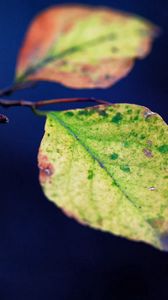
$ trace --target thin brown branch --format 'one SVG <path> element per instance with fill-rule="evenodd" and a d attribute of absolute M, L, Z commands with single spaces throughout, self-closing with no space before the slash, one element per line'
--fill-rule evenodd
<path fill-rule="evenodd" d="M 61 99 L 56 99 L 37 101 L 35 102 L 23 100 L 12 100 L 0 99 L 0 106 L 7 107 L 18 106 L 34 108 L 42 107 L 42 106 L 54 104 L 63 103 L 80 102 L 92 101 L 97 103 L 106 105 L 110 105 L 111 103 L 106 101 L 93 98 L 63 98 Z"/>
<path fill-rule="evenodd" d="M 93 98 L 64 98 L 60 99 L 56 99 L 46 100 L 35 102 L 35 107 L 40 107 L 45 105 L 61 103 L 65 103 L 78 102 L 85 102 L 89 101 L 94 102 L 101 104 L 109 105 L 110 103 L 106 101 Z"/>
<path fill-rule="evenodd" d="M 7 123 L 9 122 L 9 121 L 8 117 L 4 115 L 0 114 L 0 123 L 4 123 L 2 124 Z"/>

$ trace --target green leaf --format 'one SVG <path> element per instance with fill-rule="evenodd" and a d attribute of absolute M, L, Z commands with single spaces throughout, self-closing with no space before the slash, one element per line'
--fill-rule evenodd
<path fill-rule="evenodd" d="M 160 249 L 168 250 L 167 238 L 168 230 L 168 129 L 166 124 L 160 116 L 141 106 L 128 104 L 118 104 L 107 106 L 98 106 L 91 108 L 71 110 L 62 112 L 48 112 L 44 135 L 39 152 L 40 181 L 46 196 L 69 215 L 83 223 L 133 240 L 146 242 Z"/>
<path fill-rule="evenodd" d="M 33 21 L 28 31 L 18 58 L 16 77 L 16 82 L 32 80 L 46 80 L 59 82 L 67 86 L 75 88 L 92 88 L 97 87 L 104 88 L 112 85 L 127 74 L 132 69 L 135 58 L 144 58 L 150 51 L 152 42 L 158 31 L 158 29 L 150 23 L 138 17 L 106 8 L 77 5 L 65 5 L 61 6 L 55 6 L 46 10 L 38 15 Z"/>

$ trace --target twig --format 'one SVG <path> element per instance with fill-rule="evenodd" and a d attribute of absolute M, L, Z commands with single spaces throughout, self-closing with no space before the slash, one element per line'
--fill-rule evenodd
<path fill-rule="evenodd" d="M 0 123 L 4 123 L 2 124 L 7 123 L 9 122 L 9 121 L 8 117 L 4 115 L 0 114 Z"/>
<path fill-rule="evenodd" d="M 42 107 L 43 106 L 52 104 L 65 103 L 78 102 L 82 102 L 91 101 L 99 103 L 99 104 L 110 105 L 111 103 L 106 101 L 93 98 L 61 98 L 63 99 L 58 99 L 44 100 L 35 102 L 23 100 L 12 100 L 0 99 L 0 106 L 7 107 L 18 106 L 34 108 Z"/>

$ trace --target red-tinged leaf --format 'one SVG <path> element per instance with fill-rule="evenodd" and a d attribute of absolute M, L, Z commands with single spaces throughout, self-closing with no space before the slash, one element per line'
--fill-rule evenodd
<path fill-rule="evenodd" d="M 132 69 L 135 58 L 143 58 L 150 52 L 153 39 L 157 32 L 157 28 L 150 23 L 138 17 L 106 8 L 77 5 L 64 5 L 50 8 L 39 14 L 32 23 L 28 31 L 18 58 L 16 77 L 16 81 L 43 80 L 59 82 L 69 87 L 76 88 L 105 88 L 110 86 L 126 75 Z"/>

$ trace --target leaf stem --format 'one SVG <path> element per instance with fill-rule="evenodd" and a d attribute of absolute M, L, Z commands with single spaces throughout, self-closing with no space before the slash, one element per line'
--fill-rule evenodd
<path fill-rule="evenodd" d="M 0 91 L 0 97 L 7 96 L 8 96 L 19 90 L 25 89 L 33 87 L 37 84 L 37 81 L 30 81 L 22 83 L 17 83 L 10 86 L 1 90 Z"/>
<path fill-rule="evenodd" d="M 2 124 L 7 123 L 9 122 L 9 121 L 8 117 L 4 115 L 0 114 L 0 123 L 4 123 Z"/>

